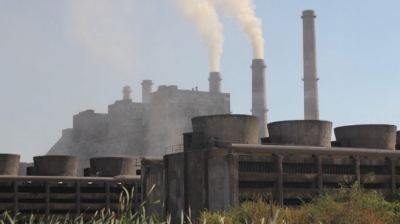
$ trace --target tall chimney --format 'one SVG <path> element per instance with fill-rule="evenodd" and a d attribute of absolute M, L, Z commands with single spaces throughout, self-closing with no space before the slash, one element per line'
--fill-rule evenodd
<path fill-rule="evenodd" d="M 303 26 L 303 51 L 304 71 L 304 75 L 303 79 L 304 83 L 304 119 L 309 120 L 319 120 L 319 114 L 318 91 L 318 83 L 317 70 L 316 47 L 315 22 L 316 15 L 313 10 L 306 10 L 302 12 Z"/>
<path fill-rule="evenodd" d="M 123 94 L 123 98 L 124 100 L 131 99 L 131 91 L 132 93 L 130 86 L 126 86 L 124 87 L 123 88 L 123 92 L 122 90 Z"/>
<path fill-rule="evenodd" d="M 153 84 L 151 80 L 143 80 L 142 84 L 141 82 L 142 88 L 142 103 L 149 103 L 150 99 L 150 95 L 152 91 L 152 86 Z"/>
<path fill-rule="evenodd" d="M 221 91 L 221 80 L 222 80 L 219 72 L 210 72 L 209 81 L 209 92 L 214 93 L 220 93 Z"/>
<path fill-rule="evenodd" d="M 258 117 L 260 125 L 259 126 L 259 137 L 268 137 L 267 118 L 266 97 L 265 74 L 265 70 L 266 66 L 263 59 L 253 59 L 251 69 L 252 67 L 252 115 Z"/>

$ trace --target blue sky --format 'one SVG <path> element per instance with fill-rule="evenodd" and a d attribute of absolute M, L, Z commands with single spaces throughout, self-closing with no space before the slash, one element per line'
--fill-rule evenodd
<path fill-rule="evenodd" d="M 181 89 L 190 89 L 196 86 L 201 90 L 208 90 L 208 77 L 209 69 L 206 49 L 192 24 L 184 20 L 172 0 L 142 0 L 54 1 L 50 0 L 24 1 L 0 0 L 0 153 L 16 153 L 22 155 L 22 161 L 31 161 L 33 156 L 45 154 L 61 136 L 61 130 L 72 126 L 72 115 L 87 109 L 93 109 L 97 112 L 107 113 L 107 106 L 122 97 L 122 86 L 129 85 L 133 88 L 133 101 L 141 101 L 141 80 L 153 79 L 155 90 L 158 85 L 177 85 Z M 320 112 L 321 119 L 332 121 L 335 128 L 343 125 L 377 123 L 400 125 L 400 12 L 400 0 L 338 0 L 332 1 L 310 0 L 254 0 L 257 16 L 262 19 L 265 42 L 265 57 L 267 65 L 267 98 L 269 122 L 303 118 L 302 47 L 302 21 L 300 17 L 303 10 L 312 9 L 317 13 L 316 24 Z M 251 75 L 250 66 L 252 58 L 251 47 L 247 38 L 233 22 L 221 16 L 225 41 L 221 62 L 222 91 L 231 93 L 231 108 L 234 113 L 249 114 L 251 105 Z"/>

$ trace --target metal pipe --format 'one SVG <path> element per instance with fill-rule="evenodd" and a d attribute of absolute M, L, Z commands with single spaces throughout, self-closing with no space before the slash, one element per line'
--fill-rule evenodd
<path fill-rule="evenodd" d="M 391 157 L 400 158 L 400 151 L 387 150 L 377 149 L 368 149 L 346 148 L 325 147 L 307 146 L 294 146 L 284 145 L 286 146 L 278 145 L 266 145 L 244 144 L 231 144 L 228 148 L 231 152 L 238 153 L 261 153 L 284 154 L 309 154 L 326 155 L 347 156 L 351 156 L 355 155 L 359 156 L 380 157 Z"/>
<path fill-rule="evenodd" d="M 75 177 L 63 176 L 65 177 L 57 176 L 12 176 L 6 175 L 8 176 L 0 176 L 0 181 L 14 181 L 14 180 L 19 182 L 32 181 L 38 181 L 59 182 L 110 182 L 115 183 L 119 182 L 123 182 L 140 181 L 141 177 L 137 175 L 126 176 L 104 177 Z"/>

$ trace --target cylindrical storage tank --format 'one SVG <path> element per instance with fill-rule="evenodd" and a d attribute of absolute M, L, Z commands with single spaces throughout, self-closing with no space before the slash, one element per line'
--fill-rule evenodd
<path fill-rule="evenodd" d="M 340 141 L 341 147 L 364 148 L 395 150 L 396 138 L 396 125 L 374 125 L 370 124 L 368 125 L 355 125 L 338 127 L 334 129 L 336 141 Z"/>
<path fill-rule="evenodd" d="M 193 130 L 192 143 L 192 149 L 200 149 L 205 147 L 207 142 L 211 141 L 216 140 L 220 142 L 238 142 L 252 144 L 259 144 L 258 134 L 259 136 L 259 122 L 257 116 L 241 115 L 231 115 L 228 114 L 224 115 L 218 115 L 204 116 L 196 117 L 192 118 L 192 126 Z"/>
<path fill-rule="evenodd" d="M 45 156 L 37 156 L 33 158 L 34 162 L 35 171 L 35 175 L 42 176 L 76 176 L 77 174 L 78 162 L 78 157 L 73 156 L 57 155 L 47 155 Z"/>
<path fill-rule="evenodd" d="M 20 155 L 14 154 L 0 154 L 0 175 L 18 175 L 19 169 Z"/>
<path fill-rule="evenodd" d="M 133 167 L 133 158 L 125 157 L 100 157 L 96 158 L 91 158 L 90 160 L 90 164 L 91 172 L 96 175 L 104 177 L 112 177 L 120 175 L 134 175 L 135 173 Z"/>
<path fill-rule="evenodd" d="M 272 144 L 295 145 L 314 146 L 331 147 L 332 122 L 328 121 L 316 120 L 289 120 L 287 121 L 282 121 L 269 123 L 268 127 L 270 142 Z"/>

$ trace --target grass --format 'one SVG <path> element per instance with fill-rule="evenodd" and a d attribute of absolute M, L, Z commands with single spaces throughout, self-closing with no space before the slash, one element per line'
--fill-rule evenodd
<path fill-rule="evenodd" d="M 243 202 L 239 208 L 232 209 L 228 212 L 216 212 L 218 213 L 203 212 L 199 223 L 222 223 L 226 224 L 255 223 L 312 223 L 318 224 L 323 223 L 339 223 L 343 224 L 364 223 L 373 223 L 377 224 L 382 223 L 400 223 L 400 204 L 398 200 L 386 201 L 384 197 L 375 191 L 361 189 L 359 184 L 355 183 L 347 187 L 342 186 L 339 193 L 335 195 L 326 194 L 313 198 L 312 202 L 308 204 L 304 204 L 297 208 L 283 208 L 271 203 L 265 201 L 259 198 L 253 202 Z M 396 192 L 396 196 L 400 195 Z"/>
<path fill-rule="evenodd" d="M 253 201 L 243 202 L 239 208 L 234 208 L 227 212 L 203 212 L 196 223 L 205 224 L 236 224 L 249 223 L 271 224 L 280 223 L 284 224 L 291 223 L 313 223 L 317 224 L 324 223 L 339 223 L 343 224 L 364 223 L 373 223 L 377 224 L 384 223 L 400 223 L 400 191 L 393 193 L 393 200 L 389 202 L 385 200 L 383 196 L 374 191 L 361 189 L 359 184 L 355 183 L 347 187 L 343 185 L 338 194 L 333 195 L 329 194 L 322 195 L 314 198 L 311 203 L 303 205 L 297 208 L 285 208 L 277 206 L 272 200 L 266 201 L 260 198 Z M 47 220 L 44 216 L 38 218 L 34 215 L 24 216 L 19 215 L 12 217 L 6 212 L 0 216 L 0 224 L 11 223 L 42 224 L 46 223 L 53 224 L 98 224 L 102 223 L 107 224 L 123 224 L 127 223 L 138 224 L 167 224 L 171 223 L 171 218 L 167 214 L 164 219 L 160 214 L 147 214 L 145 208 L 147 203 L 143 202 L 139 207 L 138 212 L 132 212 L 132 204 L 133 190 L 129 193 L 127 189 L 124 189 L 120 197 L 120 208 L 115 212 L 102 210 L 96 213 L 91 220 L 85 222 L 82 215 L 75 217 L 71 217 L 68 215 L 56 215 L 47 217 Z M 181 223 L 191 223 L 190 216 L 182 213 Z"/>

